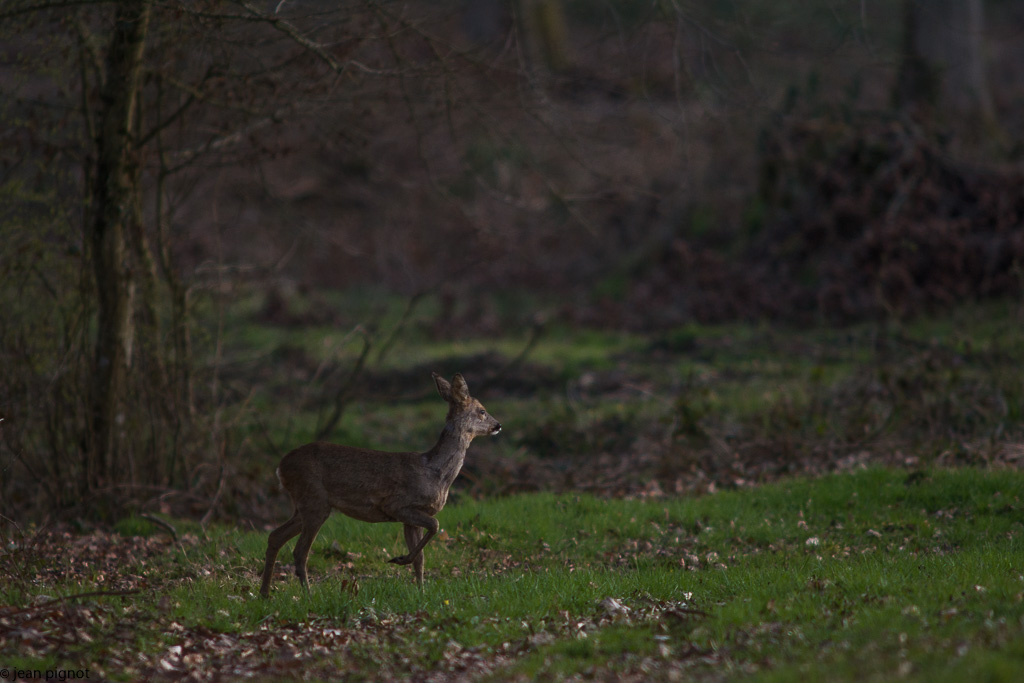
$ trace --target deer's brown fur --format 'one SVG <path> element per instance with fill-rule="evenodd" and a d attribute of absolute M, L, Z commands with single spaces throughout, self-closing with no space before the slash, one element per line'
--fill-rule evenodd
<path fill-rule="evenodd" d="M 462 468 L 466 452 L 474 437 L 497 434 L 502 427 L 470 393 L 462 374 L 455 374 L 450 383 L 435 373 L 433 377 L 439 394 L 450 405 L 445 426 L 436 444 L 426 452 L 387 452 L 316 442 L 300 446 L 284 456 L 277 470 L 278 476 L 294 505 L 294 516 L 269 534 L 260 594 L 268 597 L 276 558 L 281 547 L 291 538 L 299 536 L 294 549 L 295 571 L 303 587 L 308 589 L 306 566 L 310 548 L 320 528 L 334 509 L 365 522 L 399 522 L 403 523 L 408 553 L 389 561 L 401 565 L 412 564 L 417 583 L 422 585 L 424 548 L 438 531 L 438 522 L 434 517 L 445 505 L 450 487 Z"/>

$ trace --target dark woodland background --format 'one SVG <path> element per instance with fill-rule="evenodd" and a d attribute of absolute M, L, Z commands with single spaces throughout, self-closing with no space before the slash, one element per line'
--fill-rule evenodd
<path fill-rule="evenodd" d="M 352 303 L 390 297 L 409 315 L 428 299 L 434 311 L 419 332 L 433 339 L 499 338 L 552 324 L 658 336 L 684 325 L 737 322 L 805 328 L 908 320 L 987 300 L 1020 298 L 1024 255 L 1024 6 L 1011 0 L 840 0 L 836 2 L 555 0 L 369 1 L 50 2 L 5 0 L 0 7 L 0 499 L 6 520 L 62 515 L 105 520 L 174 493 L 201 500 L 206 511 L 259 448 L 239 437 L 263 419 L 225 382 L 224 322 L 238 303 L 259 296 L 258 320 L 276 326 L 331 326 L 366 336 L 365 352 L 339 361 L 339 376 L 357 382 L 371 345 L 375 353 L 394 341 L 383 312 Z M 267 484 L 270 465 L 252 478 Z"/>

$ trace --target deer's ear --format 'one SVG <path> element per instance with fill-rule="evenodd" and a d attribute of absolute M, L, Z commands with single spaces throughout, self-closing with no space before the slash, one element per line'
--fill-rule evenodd
<path fill-rule="evenodd" d="M 450 403 L 452 400 L 452 388 L 448 381 L 438 374 L 435 371 L 432 375 L 438 391 L 440 395 L 445 401 Z"/>
<path fill-rule="evenodd" d="M 470 401 L 470 396 L 468 387 L 463 377 L 460 373 L 456 373 L 453 378 L 451 386 L 451 393 L 453 401 L 460 403 L 466 403 Z"/>

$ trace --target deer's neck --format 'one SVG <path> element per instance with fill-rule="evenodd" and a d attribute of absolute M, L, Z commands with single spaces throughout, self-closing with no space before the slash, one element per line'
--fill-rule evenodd
<path fill-rule="evenodd" d="M 426 454 L 428 466 L 435 471 L 446 488 L 450 486 L 461 470 L 467 450 L 472 440 L 472 436 L 466 432 L 458 430 L 449 424 L 445 426 L 435 446 Z"/>

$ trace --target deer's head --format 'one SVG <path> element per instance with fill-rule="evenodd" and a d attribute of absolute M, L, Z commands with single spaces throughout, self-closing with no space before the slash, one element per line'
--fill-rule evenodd
<path fill-rule="evenodd" d="M 492 416 L 488 412 L 480 402 L 470 396 L 467 384 L 461 374 L 456 373 L 450 383 L 438 374 L 433 372 L 433 377 L 439 393 L 444 400 L 449 404 L 448 423 L 473 437 L 478 436 L 498 434 L 501 430 L 501 424 Z"/>

